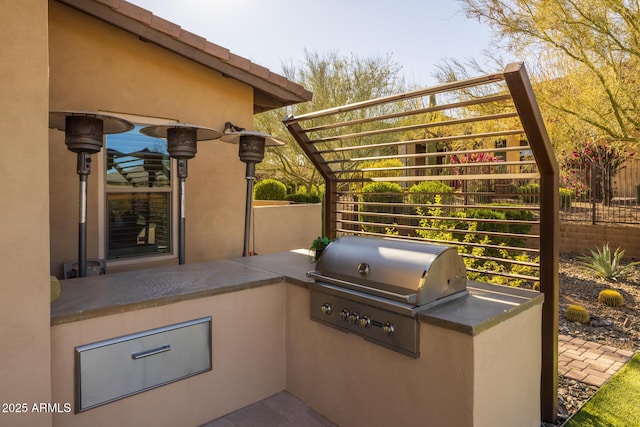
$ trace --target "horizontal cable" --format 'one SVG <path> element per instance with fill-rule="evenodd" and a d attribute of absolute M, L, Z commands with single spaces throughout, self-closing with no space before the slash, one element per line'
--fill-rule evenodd
<path fill-rule="evenodd" d="M 426 242 L 441 244 L 449 246 L 460 246 L 477 247 L 497 249 L 505 250 L 509 252 L 518 252 L 523 253 L 525 252 L 539 254 L 540 250 L 536 248 L 516 247 L 511 247 L 479 243 L 465 242 L 455 242 L 446 240 L 434 239 L 430 239 L 418 237 L 404 236 L 392 236 L 396 238 L 407 240 Z M 382 237 L 390 237 L 388 234 L 355 230 L 344 229 L 336 226 L 332 231 L 350 234 L 375 236 Z M 390 226 L 393 227 L 392 223 Z"/>
<path fill-rule="evenodd" d="M 539 206 L 521 206 L 493 205 L 473 204 L 469 205 L 457 204 L 434 204 L 404 203 L 400 202 L 396 203 L 390 202 L 377 203 L 354 200 L 337 201 L 338 204 L 368 205 L 375 206 L 406 207 L 416 207 L 428 209 L 438 208 L 447 209 L 481 209 L 504 210 L 527 210 L 532 211 L 539 210 Z M 408 193 L 409 197 L 413 195 L 418 196 L 441 195 L 445 197 L 450 196 L 457 196 L 461 197 L 462 193 L 424 193 L 417 192 L 413 193 Z M 351 192 L 350 194 L 356 195 L 369 194 L 399 195 L 401 193 L 373 193 Z M 495 193 L 466 193 L 469 194 L 474 194 L 487 197 L 491 196 L 495 196 Z M 531 196 L 529 193 L 526 193 L 527 198 Z M 404 193 L 405 197 L 408 194 Z"/>
<path fill-rule="evenodd" d="M 450 228 L 443 229 L 443 228 L 415 226 L 393 223 L 391 224 L 387 223 L 369 222 L 365 221 L 347 220 L 343 218 L 339 220 L 340 223 L 354 225 L 362 225 L 378 227 L 382 227 L 382 226 L 414 231 L 434 231 L 449 232 L 453 234 L 467 234 L 489 236 L 504 237 L 520 239 L 539 239 L 538 235 L 527 234 L 507 233 L 478 230 L 469 230 Z M 379 215 L 366 215 L 361 213 L 362 216 L 381 216 Z"/>
<path fill-rule="evenodd" d="M 405 181 L 409 182 L 424 181 L 431 181 L 440 180 L 444 181 L 461 180 L 465 181 L 472 180 L 485 180 L 508 179 L 538 179 L 541 175 L 538 173 L 495 173 L 491 174 L 479 174 L 457 175 L 425 176 L 386 177 L 375 177 L 363 178 L 362 181 L 383 182 L 400 182 Z M 338 179 L 337 182 L 347 181 L 352 182 L 354 180 L 346 180 Z"/>
<path fill-rule="evenodd" d="M 511 112 L 482 116 L 478 116 L 461 119 L 455 119 L 443 121 L 423 123 L 397 127 L 359 132 L 354 133 L 315 139 L 308 141 L 311 143 L 324 143 L 332 141 L 340 141 L 392 133 L 403 132 L 434 127 L 443 127 L 492 120 L 498 120 L 507 118 L 518 117 L 518 112 Z"/>
<path fill-rule="evenodd" d="M 358 102 L 339 107 L 336 107 L 305 114 L 298 116 L 289 116 L 283 120 L 284 124 L 288 125 L 295 122 L 303 121 L 346 112 L 409 99 L 450 91 L 463 89 L 499 82 L 504 80 L 504 75 L 500 73 L 498 74 L 492 74 L 480 77 L 456 81 L 440 85 L 397 94 L 366 101 Z"/>
<path fill-rule="evenodd" d="M 322 163 L 360 162 L 367 161 L 373 161 L 390 159 L 411 158 L 419 158 L 438 157 L 454 155 L 463 155 L 485 153 L 489 153 L 513 151 L 529 151 L 530 149 L 528 145 L 524 146 L 497 148 L 488 148 L 468 150 L 448 151 L 438 152 L 403 154 L 397 154 L 385 156 L 380 156 L 360 157 L 344 159 L 326 160 Z"/>
<path fill-rule="evenodd" d="M 529 261 L 522 261 L 511 259 L 500 258 L 487 256 L 480 256 L 472 254 L 462 253 L 460 255 L 465 258 L 476 259 L 486 261 L 492 261 L 503 264 L 518 265 L 524 266 L 528 267 L 539 268 L 539 264 L 535 262 Z"/>
<path fill-rule="evenodd" d="M 353 169 L 333 170 L 333 172 L 337 174 L 346 173 L 361 173 L 383 171 L 403 171 L 414 170 L 449 169 L 461 168 L 484 167 L 518 166 L 527 165 L 536 165 L 535 161 L 511 161 L 509 162 L 498 161 L 494 162 L 462 163 L 452 163 L 428 165 L 395 166 L 389 167 Z"/>
<path fill-rule="evenodd" d="M 499 224 L 537 225 L 540 221 L 535 221 L 504 219 L 506 220 L 498 219 L 476 218 L 464 217 L 466 218 L 443 216 L 420 216 L 416 215 L 370 211 L 357 211 L 333 210 L 332 213 L 351 214 L 356 214 L 366 216 L 373 216 L 394 218 L 413 219 L 419 220 L 422 219 L 427 219 L 447 221 L 468 222 Z M 383 206 L 382 204 L 378 206 Z"/>
<path fill-rule="evenodd" d="M 473 99 L 465 101 L 448 104 L 444 104 L 413 110 L 358 119 L 316 126 L 302 129 L 305 133 L 314 132 L 361 124 L 372 122 L 406 117 L 408 116 L 453 109 L 471 106 L 511 100 L 511 95 L 504 95 L 490 96 L 483 98 Z"/>
<path fill-rule="evenodd" d="M 471 268 L 467 268 L 467 271 L 475 272 L 489 275 L 505 277 L 510 278 L 526 280 L 531 281 L 539 281 L 540 279 L 539 277 L 522 275 L 511 273 L 500 272 L 494 271 L 483 270 Z"/>
<path fill-rule="evenodd" d="M 334 149 L 319 150 L 317 154 L 336 153 L 350 151 L 372 149 L 376 149 L 384 147 L 389 147 L 427 143 L 447 142 L 451 141 L 487 138 L 492 138 L 500 136 L 505 136 L 522 134 L 525 132 L 521 129 L 520 129 L 472 134 L 445 136 L 447 137 L 428 138 L 413 140 L 388 142 L 386 143 L 372 144 L 334 148 Z M 492 151 L 504 151 L 500 149 L 495 149 Z"/>

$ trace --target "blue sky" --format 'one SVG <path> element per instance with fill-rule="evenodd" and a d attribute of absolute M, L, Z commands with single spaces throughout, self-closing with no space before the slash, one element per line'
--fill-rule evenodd
<path fill-rule="evenodd" d="M 488 27 L 466 17 L 455 0 L 303 0 L 296 1 L 273 0 L 128 0 L 133 3 L 151 11 L 155 14 L 201 36 L 277 73 L 281 73 L 283 64 L 299 64 L 304 57 L 304 49 L 321 53 L 336 52 L 342 55 L 355 54 L 363 58 L 391 54 L 394 61 L 402 67 L 402 73 L 408 82 L 420 85 L 429 85 L 437 83 L 432 75 L 437 64 L 447 57 L 463 60 L 470 58 L 482 59 L 482 52 L 491 43 L 491 33 Z"/>

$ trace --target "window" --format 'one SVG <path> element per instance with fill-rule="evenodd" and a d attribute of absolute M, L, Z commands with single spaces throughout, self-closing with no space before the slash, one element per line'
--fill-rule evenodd
<path fill-rule="evenodd" d="M 159 254 L 171 253 L 171 208 L 172 194 L 171 161 L 167 151 L 166 140 L 145 136 L 138 131 L 145 126 L 139 125 L 127 133 L 106 135 L 106 258 L 111 259 Z"/>

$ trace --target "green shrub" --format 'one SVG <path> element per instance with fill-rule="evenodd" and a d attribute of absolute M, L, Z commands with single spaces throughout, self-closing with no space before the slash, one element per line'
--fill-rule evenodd
<path fill-rule="evenodd" d="M 611 289 L 605 289 L 600 292 L 598 296 L 598 302 L 599 302 L 608 306 L 614 307 L 618 307 L 622 306 L 624 301 L 622 295 L 618 291 Z"/>
<path fill-rule="evenodd" d="M 440 181 L 423 181 L 422 183 L 416 184 L 409 188 L 409 194 L 408 201 L 412 204 L 434 204 L 436 195 L 441 195 L 441 204 L 452 204 L 454 200 L 453 189 L 447 185 Z"/>
<path fill-rule="evenodd" d="M 634 266 L 640 264 L 640 262 L 631 262 L 625 265 L 620 264 L 625 251 L 618 247 L 612 255 L 608 242 L 605 243 L 602 249 L 598 248 L 594 250 L 590 250 L 591 256 L 584 256 L 580 257 L 580 264 L 585 268 L 593 272 L 604 279 L 611 280 L 615 280 L 628 274 Z"/>
<path fill-rule="evenodd" d="M 370 168 L 400 168 L 405 166 L 401 160 L 397 159 L 383 159 L 385 160 L 371 161 L 366 161 L 360 164 L 360 170 Z M 401 169 L 391 169 L 393 170 L 375 171 L 363 171 L 363 178 L 382 177 L 397 177 L 402 176 L 403 172 Z"/>
<path fill-rule="evenodd" d="M 402 188 L 396 183 L 382 182 L 374 182 L 364 185 L 358 200 L 362 202 L 381 203 L 401 203 L 403 200 Z M 359 212 L 386 213 L 393 214 L 402 210 L 393 206 L 377 206 L 359 205 Z M 369 215 L 360 215 L 359 220 L 363 222 L 372 222 L 384 224 L 394 224 L 394 218 L 392 217 Z M 379 226 L 363 225 L 362 227 L 363 231 L 385 233 L 385 226 Z M 378 194 L 380 193 L 389 193 L 387 194 Z"/>
<path fill-rule="evenodd" d="M 566 308 L 565 314 L 565 318 L 572 322 L 578 322 L 584 324 L 589 323 L 590 319 L 589 315 L 586 309 L 580 306 L 576 305 L 571 305 Z"/>
<path fill-rule="evenodd" d="M 559 199 L 560 207 L 561 209 L 565 209 L 570 208 L 572 204 L 575 199 L 575 192 L 573 189 L 565 188 L 559 188 Z"/>
<path fill-rule="evenodd" d="M 286 200 L 287 189 L 285 185 L 281 182 L 272 178 L 268 178 L 261 181 L 255 184 L 254 189 L 253 196 L 255 200 Z"/>
<path fill-rule="evenodd" d="M 320 195 L 314 194 L 294 193 L 296 194 L 290 194 L 286 195 L 286 200 L 288 200 L 297 203 L 320 203 Z"/>
<path fill-rule="evenodd" d="M 530 183 L 519 187 L 518 186 L 517 193 L 521 195 L 519 196 L 521 200 L 525 203 L 533 204 L 534 203 L 538 203 L 539 200 L 540 186 L 538 183 Z"/>

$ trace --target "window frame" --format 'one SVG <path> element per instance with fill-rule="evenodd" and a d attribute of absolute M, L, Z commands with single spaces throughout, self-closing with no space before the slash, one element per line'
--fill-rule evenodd
<path fill-rule="evenodd" d="M 175 159 L 170 158 L 171 165 L 170 170 L 170 182 L 169 191 L 161 187 L 144 187 L 144 191 L 133 191 L 134 187 L 109 188 L 107 184 L 106 158 L 107 154 L 107 136 L 103 136 L 104 146 L 97 157 L 97 164 L 99 172 L 98 187 L 99 200 L 98 205 L 99 241 L 99 258 L 104 259 L 108 266 L 128 265 L 177 259 L 178 231 L 178 190 L 177 163 Z M 108 194 L 121 193 L 169 193 L 169 248 L 169 252 L 136 255 L 119 258 L 113 258 L 107 259 L 109 240 Z M 177 123 L 179 120 L 173 119 L 108 112 L 104 111 L 103 113 L 126 119 L 137 126 L 163 125 Z"/>

